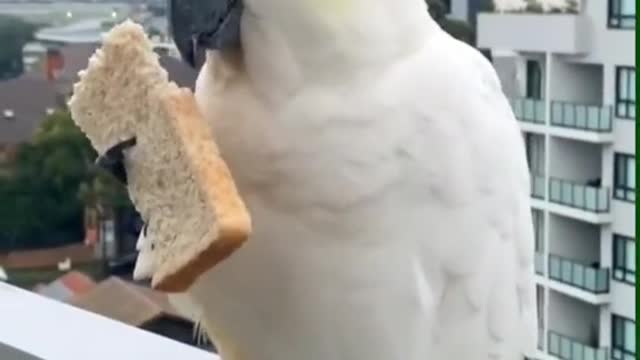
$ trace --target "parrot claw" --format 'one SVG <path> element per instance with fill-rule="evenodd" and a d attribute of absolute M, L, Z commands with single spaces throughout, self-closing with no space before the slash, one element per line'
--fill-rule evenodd
<path fill-rule="evenodd" d="M 136 137 L 123 141 L 115 145 L 106 151 L 105 154 L 99 156 L 96 161 L 97 166 L 105 170 L 116 178 L 120 182 L 125 185 L 127 185 L 127 175 L 124 163 L 124 151 L 136 145 Z"/>

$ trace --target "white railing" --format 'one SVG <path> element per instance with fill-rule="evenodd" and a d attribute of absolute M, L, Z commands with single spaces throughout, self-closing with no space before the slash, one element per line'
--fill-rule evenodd
<path fill-rule="evenodd" d="M 220 360 L 216 355 L 199 349 L 74 307 L 0 282 L 0 343 L 46 360 L 109 360 L 132 359 L 174 360 Z M 0 359 L 6 358 L 0 352 Z"/>

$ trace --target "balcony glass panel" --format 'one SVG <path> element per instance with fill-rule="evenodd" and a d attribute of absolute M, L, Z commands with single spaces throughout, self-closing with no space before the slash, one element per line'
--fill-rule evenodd
<path fill-rule="evenodd" d="M 511 100 L 512 107 L 516 118 L 521 121 L 539 124 L 545 124 L 545 105 L 543 100 L 524 98 L 517 98 Z"/>
<path fill-rule="evenodd" d="M 609 291 L 609 273 L 608 269 L 604 269 L 591 266 L 569 259 L 554 255 L 549 255 L 549 278 L 577 288 L 597 294 L 605 293 Z"/>
<path fill-rule="evenodd" d="M 572 338 L 549 330 L 549 344 L 548 353 L 563 360 L 607 360 L 607 350 L 602 348 L 594 348 Z"/>
<path fill-rule="evenodd" d="M 577 104 L 566 102 L 560 102 L 556 101 L 551 103 L 551 123 L 553 126 L 562 127 L 595 132 L 612 132 L 612 108 L 608 106 L 597 106 Z"/>
<path fill-rule="evenodd" d="M 602 213 L 609 211 L 609 200 L 608 189 L 586 185 L 571 181 L 554 178 L 550 178 L 550 201 L 559 204 L 591 212 Z"/>

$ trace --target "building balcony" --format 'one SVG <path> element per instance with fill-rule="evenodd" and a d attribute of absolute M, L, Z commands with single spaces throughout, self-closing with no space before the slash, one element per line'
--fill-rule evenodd
<path fill-rule="evenodd" d="M 548 262 L 548 272 L 547 285 L 552 289 L 566 295 L 594 305 L 604 305 L 610 303 L 610 292 L 609 269 L 601 268 L 570 259 L 555 255 L 549 255 Z"/>
<path fill-rule="evenodd" d="M 533 125 L 540 125 L 544 126 L 546 122 L 545 119 L 545 104 L 544 100 L 527 98 L 512 98 L 510 101 L 515 117 L 521 122 Z"/>
<path fill-rule="evenodd" d="M 599 187 L 568 180 L 556 178 L 549 178 L 549 210 L 560 215 L 596 224 L 605 224 L 612 222 L 610 207 L 610 189 L 603 187 Z"/>
<path fill-rule="evenodd" d="M 555 136 L 584 141 L 598 143 L 608 143 L 613 142 L 614 138 L 613 131 L 613 109 L 609 106 L 594 106 L 578 104 L 567 102 L 555 101 L 551 103 L 551 134 Z"/>
<path fill-rule="evenodd" d="M 607 360 L 608 356 L 607 349 L 594 347 L 590 346 L 572 338 L 553 331 L 548 331 L 548 350 L 549 354 L 559 359 L 566 360 Z"/>
<path fill-rule="evenodd" d="M 591 266 L 566 258 L 555 255 L 549 255 L 549 278 L 580 289 L 586 291 L 596 294 L 600 294 L 609 292 L 609 270 Z"/>
<path fill-rule="evenodd" d="M 533 13 L 519 12 L 517 13 L 481 13 L 477 15 L 478 38 L 477 42 L 479 48 L 498 49 L 509 49 L 526 52 L 547 52 L 563 54 L 587 54 L 590 50 L 591 38 L 590 23 L 588 17 L 582 14 L 540 13 Z"/>

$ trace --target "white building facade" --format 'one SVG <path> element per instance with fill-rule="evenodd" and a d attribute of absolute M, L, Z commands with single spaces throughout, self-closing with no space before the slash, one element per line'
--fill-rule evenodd
<path fill-rule="evenodd" d="M 540 338 L 538 359 L 593 360 L 630 360 L 636 358 L 635 323 L 636 250 L 635 227 L 635 119 L 636 115 L 635 42 L 636 0 L 581 0 L 572 11 L 543 13 L 530 9 L 517 12 L 487 12 L 478 15 L 478 47 L 492 50 L 495 65 L 511 100 L 526 142 L 532 180 L 533 215 L 536 234 L 536 264 Z"/>

